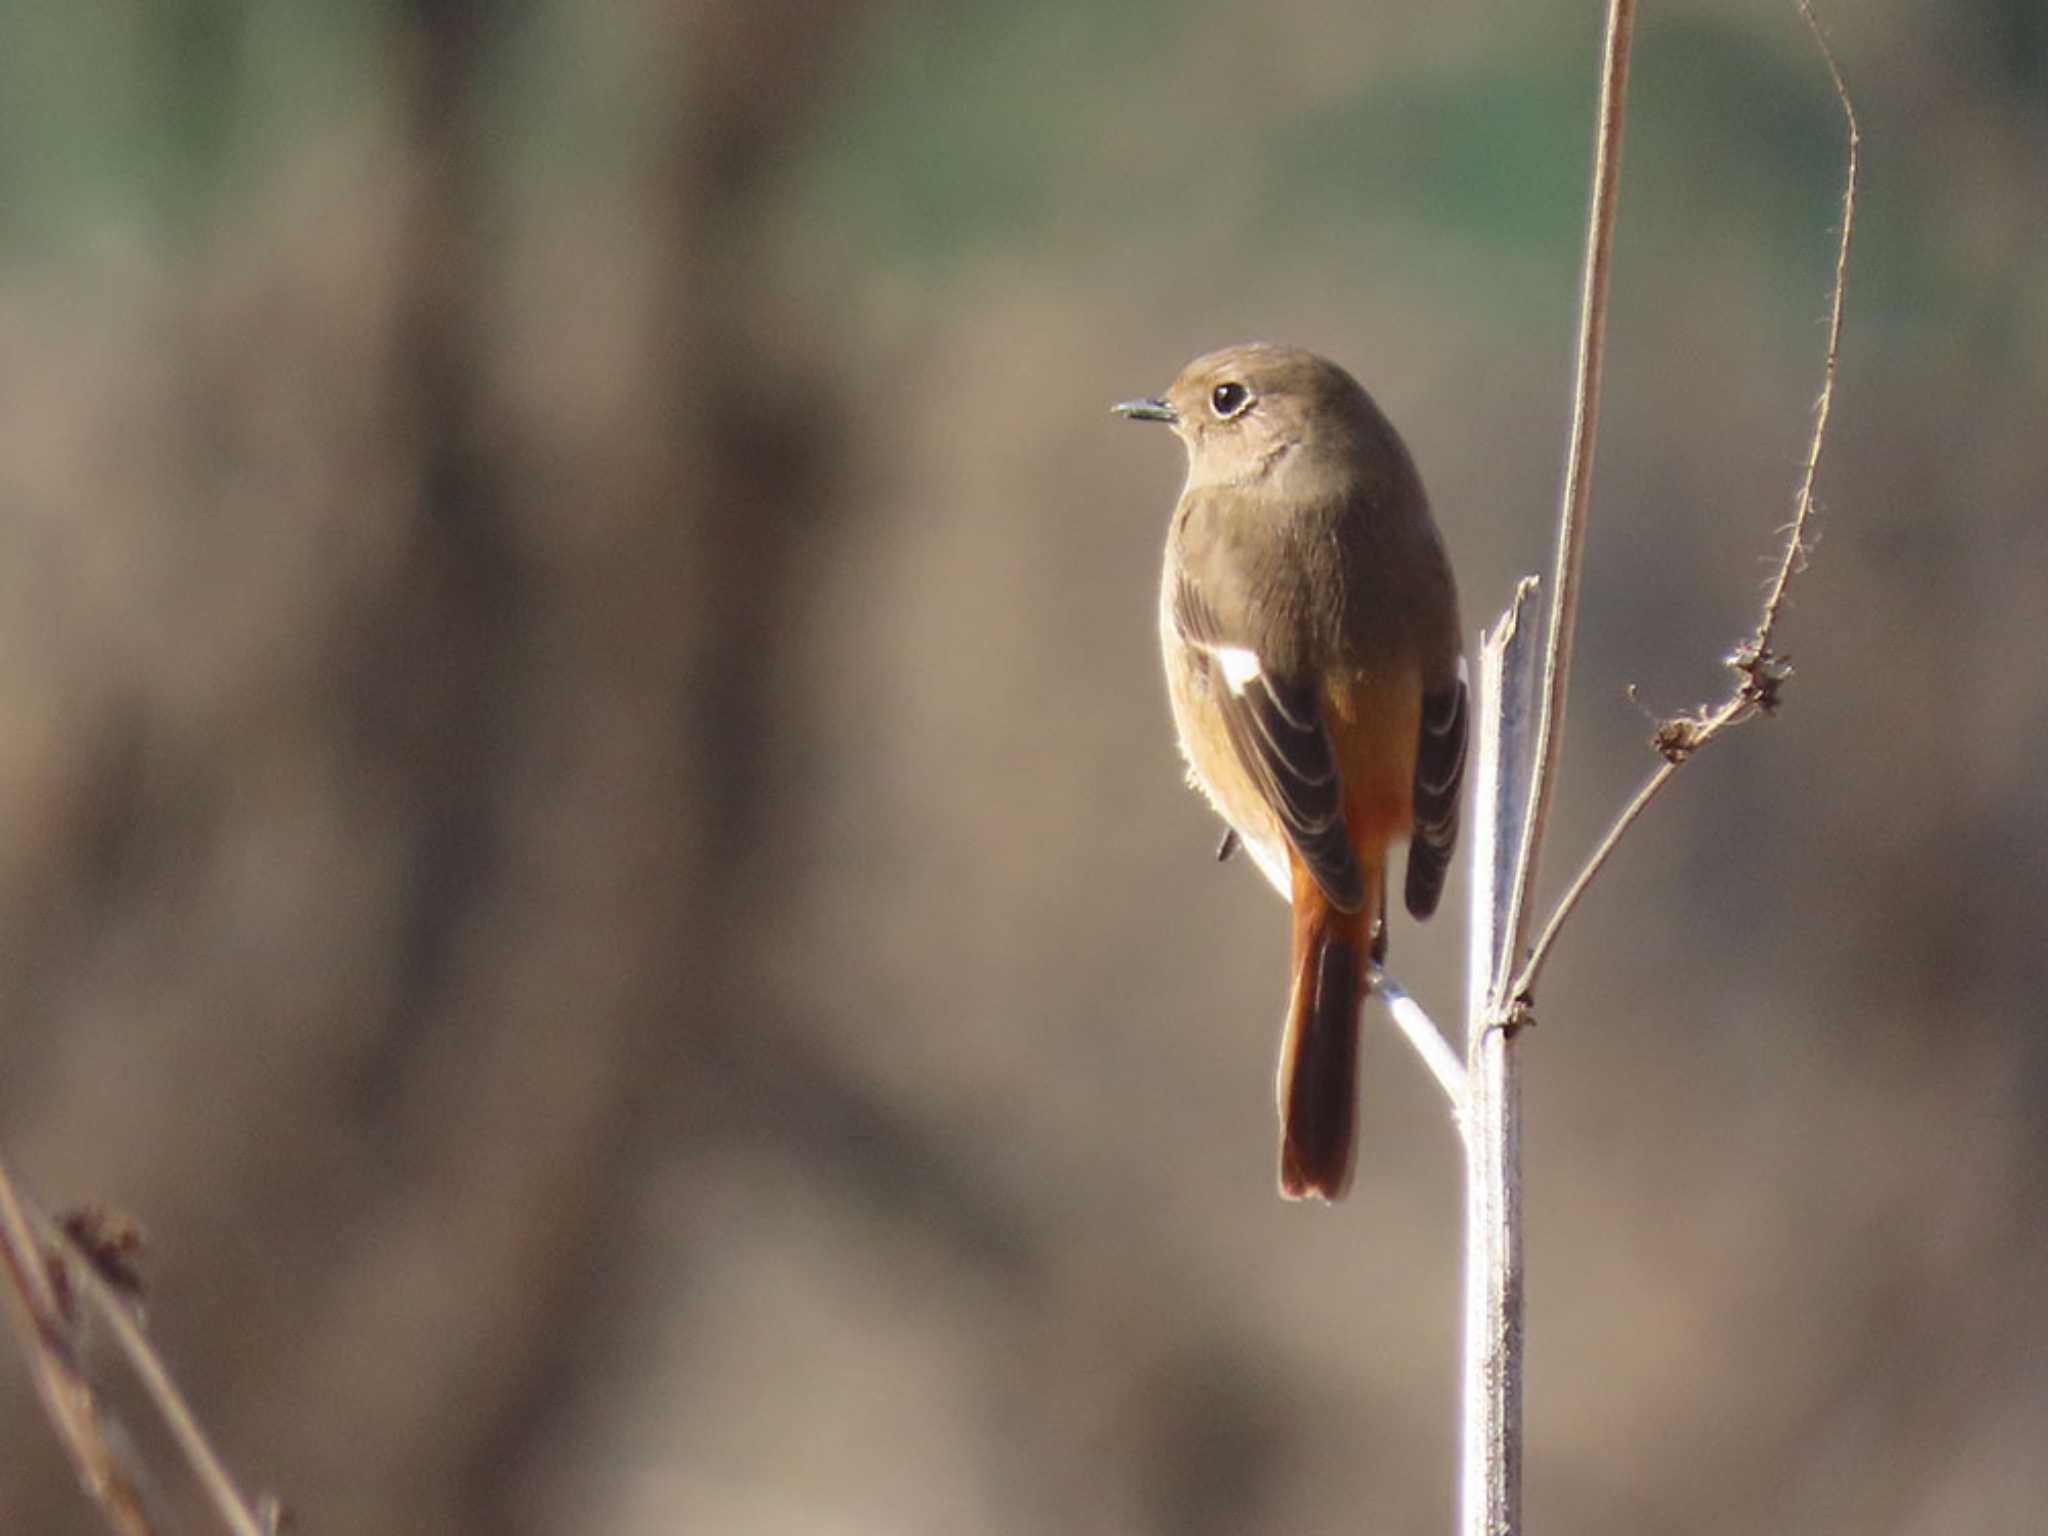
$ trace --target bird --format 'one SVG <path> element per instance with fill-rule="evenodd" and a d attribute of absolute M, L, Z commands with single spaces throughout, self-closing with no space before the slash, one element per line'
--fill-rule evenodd
<path fill-rule="evenodd" d="M 1290 989 L 1279 1060 L 1280 1192 L 1289 1199 L 1342 1199 L 1354 1173 L 1360 1019 L 1386 948 L 1386 885 L 1392 845 L 1406 839 L 1404 905 L 1417 920 L 1435 912 L 1455 848 L 1467 738 L 1468 688 L 1454 575 L 1410 451 L 1365 389 L 1340 365 L 1299 347 L 1254 343 L 1215 350 L 1188 363 L 1164 394 L 1115 404 L 1117 415 L 1168 425 L 1186 449 L 1187 478 L 1171 515 L 1159 599 L 1159 623 L 1171 711 L 1189 778 L 1227 825 L 1219 858 L 1237 842 L 1292 907 Z"/>

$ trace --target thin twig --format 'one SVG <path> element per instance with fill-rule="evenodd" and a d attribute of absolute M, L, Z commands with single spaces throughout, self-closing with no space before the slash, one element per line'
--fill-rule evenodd
<path fill-rule="evenodd" d="M 1372 968 L 1372 989 L 1385 1003 L 1394 1022 L 1422 1060 L 1446 1098 L 1453 1117 L 1462 1130 L 1466 1108 L 1466 1069 L 1458 1053 L 1453 1049 L 1425 1010 L 1393 979 L 1377 967 Z"/>
<path fill-rule="evenodd" d="M 224 1525 L 237 1536 L 266 1536 L 264 1525 L 238 1489 L 123 1298 L 102 1278 L 92 1260 L 69 1233 L 57 1228 L 54 1235 L 69 1251 L 71 1281 L 94 1302 L 148 1392 Z"/>
<path fill-rule="evenodd" d="M 1557 781 L 1582 567 L 1599 410 L 1607 307 L 1634 7 L 1633 0 L 1609 0 L 1582 292 L 1573 419 L 1552 586 L 1534 774 L 1508 908 L 1504 977 L 1523 948 L 1531 914 L 1531 896 Z M 1497 990 L 1491 1001 L 1495 1018 L 1504 1018 L 1510 995 Z"/>
<path fill-rule="evenodd" d="M 1813 488 L 1824 447 L 1836 380 L 1847 271 L 1853 228 L 1860 155 L 1860 131 L 1850 95 L 1828 38 L 1807 0 L 1795 2 L 1820 51 L 1847 125 L 1847 156 L 1840 231 L 1831 292 L 1823 379 L 1785 554 L 1765 606 L 1753 648 L 1767 655 L 1791 579 L 1803 566 L 1805 528 L 1813 505 Z"/>
<path fill-rule="evenodd" d="M 1807 526 L 1813 510 L 1815 481 L 1825 445 L 1836 382 L 1860 160 L 1860 133 L 1851 98 L 1824 32 L 1806 0 L 1796 2 L 1822 54 L 1847 125 L 1847 155 L 1840 227 L 1830 295 L 1822 382 L 1786 542 L 1754 632 L 1728 659 L 1738 676 L 1729 697 L 1713 709 L 1660 722 L 1655 742 L 1665 759 L 1638 790 L 1596 846 L 1554 909 L 1505 996 L 1508 1003 L 1526 1003 L 1563 925 L 1627 833 L 1681 767 L 1730 726 L 1776 710 L 1790 669 L 1772 646 L 1792 579 L 1805 568 Z"/>
<path fill-rule="evenodd" d="M 25 1207 L 4 1165 L 0 1165 L 0 1260 L 4 1260 L 9 1279 L 39 1329 L 61 1323 L 58 1300 Z"/>
<path fill-rule="evenodd" d="M 77 1320 L 66 1297 L 59 1294 L 36 1230 L 43 1222 L 32 1214 L 4 1167 L 0 1165 L 0 1263 L 13 1304 L 9 1309 L 30 1360 L 38 1390 L 53 1426 L 70 1455 L 86 1491 L 122 1536 L 153 1536 L 158 1528 L 149 1513 L 144 1478 L 126 1451 L 126 1437 L 109 1432 L 98 1398 L 81 1367 Z"/>
<path fill-rule="evenodd" d="M 1539 935 L 1508 993 L 1510 999 L 1526 1003 L 1530 998 L 1537 978 L 1558 936 L 1594 880 L 1618 848 L 1620 842 L 1693 752 L 1713 739 L 1728 724 L 1752 707 L 1739 692 L 1711 716 L 1681 723 L 1697 727 L 1697 734 L 1683 754 L 1667 756 L 1621 811 L 1565 891 Z"/>
<path fill-rule="evenodd" d="M 147 1512 L 146 1478 L 126 1453 L 127 1437 L 105 1412 L 83 1366 L 84 1304 L 108 1327 L 166 1423 L 224 1526 L 236 1536 L 274 1536 L 275 1522 L 260 1516 L 240 1495 L 122 1295 L 100 1274 L 97 1262 L 73 1234 L 38 1211 L 20 1193 L 4 1165 L 0 1163 L 0 1269 L 50 1417 L 92 1497 L 124 1536 L 150 1536 L 159 1528 Z M 62 1275 L 61 1294 L 52 1272 Z"/>

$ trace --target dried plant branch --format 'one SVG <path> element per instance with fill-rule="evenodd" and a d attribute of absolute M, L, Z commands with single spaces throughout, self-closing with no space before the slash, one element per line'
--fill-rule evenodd
<path fill-rule="evenodd" d="M 1825 444 L 1837 374 L 1847 272 L 1852 238 L 1860 157 L 1860 131 L 1853 104 L 1831 44 L 1808 0 L 1796 0 L 1797 7 L 1821 54 L 1845 121 L 1847 143 L 1841 226 L 1831 288 L 1823 379 L 1786 549 L 1752 644 L 1757 657 L 1766 659 L 1791 580 L 1804 566 L 1806 525 L 1812 508 L 1814 484 Z M 1759 698 L 1759 706 L 1768 710 L 1770 705 Z"/>
<path fill-rule="evenodd" d="M 1507 910 L 1503 954 L 1512 957 L 1522 952 L 1531 916 L 1531 897 L 1558 776 L 1589 506 L 1604 357 L 1604 341 L 1634 9 L 1633 0 L 1610 0 L 1607 16 L 1581 302 L 1573 418 L 1554 567 L 1533 778 Z M 1497 1019 L 1505 1022 L 1511 994 L 1496 990 L 1490 1008 Z"/>
<path fill-rule="evenodd" d="M 123 1536 L 154 1536 L 162 1527 L 149 1511 L 148 1482 L 129 1450 L 130 1438 L 106 1411 L 84 1368 L 85 1307 L 110 1331 L 155 1404 L 225 1528 L 238 1536 L 275 1536 L 276 1515 L 259 1513 L 241 1496 L 136 1319 L 131 1299 L 101 1274 L 105 1256 L 89 1251 L 78 1235 L 38 1212 L 23 1198 L 4 1165 L 0 1163 L 0 1274 L 15 1305 L 10 1309 L 53 1424 L 75 1463 L 87 1491 Z"/>
<path fill-rule="evenodd" d="M 4 1263 L 9 1281 L 25 1310 L 25 1320 L 34 1324 L 39 1331 L 53 1328 L 52 1320 L 60 1319 L 60 1309 L 55 1289 L 26 1211 L 4 1164 L 0 1164 L 0 1263 Z"/>
<path fill-rule="evenodd" d="M 1518 1057 L 1514 1032 L 1493 1023 L 1490 1002 L 1510 961 L 1505 945 L 1511 880 L 1525 818 L 1535 741 L 1535 635 L 1520 621 L 1537 584 L 1525 578 L 1508 609 L 1479 644 L 1473 770 L 1473 870 L 1469 934 L 1464 1143 L 1465 1224 L 1460 1527 L 1469 1536 L 1499 1536 L 1519 1530 L 1521 1501 L 1523 1313 Z"/>
<path fill-rule="evenodd" d="M 73 1281 L 94 1303 L 153 1401 L 222 1522 L 236 1536 L 267 1536 L 266 1527 L 276 1522 L 260 1517 L 239 1491 L 126 1302 L 102 1276 L 92 1257 L 81 1249 L 74 1235 L 60 1230 L 60 1240 L 69 1251 Z"/>
<path fill-rule="evenodd" d="M 1482 644 L 1475 766 L 1475 843 L 1464 1105 L 1465 1223 L 1460 1526 L 1467 1536 L 1513 1536 L 1521 1529 L 1522 1421 L 1524 1355 L 1519 1073 L 1506 982 L 1525 941 L 1532 889 L 1557 778 L 1590 496 L 1634 9 L 1633 0 L 1609 0 L 1582 289 L 1572 433 L 1562 500 L 1540 701 L 1532 707 L 1528 667 L 1533 659 L 1519 621 L 1531 584 L 1519 587 L 1513 607 Z"/>
<path fill-rule="evenodd" d="M 1852 102 L 1830 44 L 1807 0 L 1796 2 L 1821 52 L 1847 127 L 1847 152 L 1840 227 L 1830 293 L 1822 383 L 1787 536 L 1755 630 L 1727 659 L 1737 678 L 1728 697 L 1715 707 L 1661 721 L 1652 742 L 1664 759 L 1623 809 L 1566 890 L 1523 963 L 1507 995 L 1512 1005 L 1527 1007 L 1539 975 L 1564 924 L 1632 826 L 1683 765 L 1730 726 L 1777 710 L 1790 669 L 1773 644 L 1792 579 L 1805 568 L 1816 477 L 1824 451 L 1836 383 L 1860 161 L 1860 132 Z"/>
<path fill-rule="evenodd" d="M 32 1216 L 4 1167 L 0 1165 L 0 1264 L 13 1305 L 8 1309 L 30 1361 L 37 1388 L 55 1430 L 71 1456 L 85 1490 L 123 1536 L 154 1536 L 160 1527 L 150 1514 L 143 1476 L 128 1452 L 128 1439 L 110 1427 L 81 1365 L 80 1330 L 67 1270 L 57 1268 L 37 1236 L 38 1219 Z M 61 1294 L 56 1276 L 66 1277 Z"/>
<path fill-rule="evenodd" d="M 1806 0 L 1796 0 L 1823 53 L 1850 131 L 1848 165 L 1829 317 L 1823 387 L 1786 546 L 1755 632 L 1730 659 L 1740 678 L 1719 708 L 1662 724 L 1656 742 L 1666 761 L 1628 804 L 1516 970 L 1530 923 L 1530 899 L 1557 780 L 1589 503 L 1633 13 L 1632 0 L 1610 0 L 1590 203 L 1571 447 L 1563 495 L 1540 700 L 1532 704 L 1531 654 L 1516 641 L 1520 612 L 1532 584 L 1525 582 L 1507 615 L 1482 642 L 1475 750 L 1475 864 L 1462 1122 L 1466 1172 L 1465 1321 L 1460 1526 L 1467 1536 L 1513 1536 L 1521 1527 L 1523 1293 L 1517 1028 L 1528 1016 L 1531 987 L 1564 922 L 1614 848 L 1684 761 L 1733 722 L 1774 709 L 1788 672 L 1772 645 L 1791 579 L 1803 566 L 1813 489 L 1834 392 L 1855 196 L 1859 137 L 1854 112 L 1835 59 Z M 1410 1031 L 1426 1061 L 1427 1044 Z"/>

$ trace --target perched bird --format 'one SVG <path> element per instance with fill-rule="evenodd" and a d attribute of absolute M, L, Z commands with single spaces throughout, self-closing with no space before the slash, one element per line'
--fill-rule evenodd
<path fill-rule="evenodd" d="M 1385 946 L 1385 883 L 1391 843 L 1406 838 L 1405 905 L 1419 919 L 1435 911 L 1456 840 L 1467 730 L 1466 680 L 1454 579 L 1409 451 L 1367 393 L 1341 366 L 1301 349 L 1260 344 L 1226 348 L 1190 362 L 1164 395 L 1114 406 L 1126 418 L 1167 423 L 1187 448 L 1188 474 L 1168 531 L 1159 617 L 1172 712 L 1191 778 L 1292 908 L 1291 991 L 1279 1065 L 1280 1189 L 1288 1198 L 1340 1199 L 1352 1177 L 1360 1013 Z"/>

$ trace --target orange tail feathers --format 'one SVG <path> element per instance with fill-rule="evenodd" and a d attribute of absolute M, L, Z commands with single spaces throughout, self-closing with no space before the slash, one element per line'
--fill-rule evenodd
<path fill-rule="evenodd" d="M 1372 945 L 1382 886 L 1378 870 L 1367 871 L 1367 900 L 1360 910 L 1349 914 L 1330 905 L 1314 878 L 1297 863 L 1294 870 L 1292 988 L 1279 1068 L 1278 1092 L 1281 1123 L 1280 1188 L 1286 1198 L 1340 1200 L 1349 1188 L 1353 1172 L 1361 1007 L 1371 988 Z"/>

